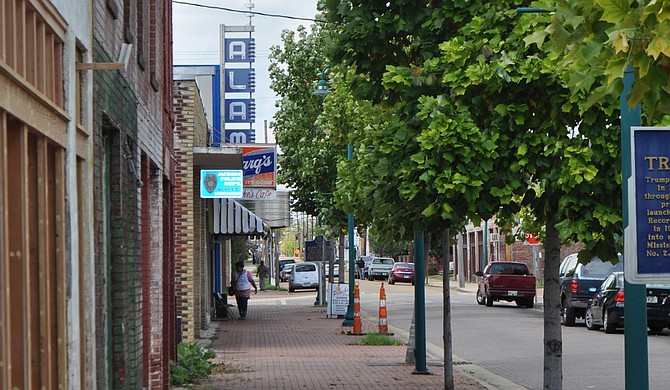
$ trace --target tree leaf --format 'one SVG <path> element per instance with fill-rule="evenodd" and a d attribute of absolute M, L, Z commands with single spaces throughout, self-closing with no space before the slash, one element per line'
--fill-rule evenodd
<path fill-rule="evenodd" d="M 619 22 L 625 18 L 628 14 L 630 10 L 629 0 L 596 0 L 596 3 L 603 9 L 603 13 L 601 19 L 609 22 L 615 24 Z"/>

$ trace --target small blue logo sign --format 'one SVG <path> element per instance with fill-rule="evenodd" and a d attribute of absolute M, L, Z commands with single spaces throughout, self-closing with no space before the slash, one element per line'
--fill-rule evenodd
<path fill-rule="evenodd" d="M 243 198 L 243 174 L 242 170 L 201 170 L 201 179 L 200 192 L 201 198 Z"/>

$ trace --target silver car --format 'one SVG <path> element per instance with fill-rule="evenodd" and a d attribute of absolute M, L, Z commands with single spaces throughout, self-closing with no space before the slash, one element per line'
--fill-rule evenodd
<path fill-rule="evenodd" d="M 289 292 L 293 292 L 297 289 L 308 289 L 315 288 L 318 292 L 319 280 L 318 269 L 317 264 L 309 262 L 303 263 L 296 263 L 292 270 L 289 279 Z"/>
<path fill-rule="evenodd" d="M 295 264 L 296 263 L 289 263 L 284 265 L 284 267 L 280 272 L 280 281 L 284 282 L 288 281 L 292 270 Z"/>

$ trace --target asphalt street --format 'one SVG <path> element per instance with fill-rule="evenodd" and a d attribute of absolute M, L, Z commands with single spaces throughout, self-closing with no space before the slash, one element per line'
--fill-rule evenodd
<path fill-rule="evenodd" d="M 534 309 L 519 308 L 513 303 L 496 303 L 492 308 L 477 305 L 473 292 L 464 292 L 452 289 L 451 300 L 454 361 L 473 364 L 493 374 L 530 389 L 541 389 L 543 373 L 543 313 L 539 302 Z M 606 334 L 602 331 L 589 331 L 579 320 L 576 327 L 563 327 L 563 372 L 565 389 L 624 389 L 624 350 L 623 329 L 615 334 Z M 670 353 L 670 334 L 667 329 L 662 335 L 649 335 L 649 359 L 650 389 L 660 390 L 669 388 L 670 372 L 666 367 Z M 409 330 L 413 312 L 413 288 L 410 284 L 388 286 L 385 282 L 389 326 L 399 330 Z M 439 357 L 443 356 L 442 309 L 442 289 L 428 286 L 426 290 L 426 327 L 428 350 Z M 381 281 L 361 281 L 361 305 L 365 316 L 374 317 L 378 311 L 378 297 Z"/>

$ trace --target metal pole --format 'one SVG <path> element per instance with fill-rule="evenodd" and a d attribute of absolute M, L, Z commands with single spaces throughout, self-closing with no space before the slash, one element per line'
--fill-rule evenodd
<path fill-rule="evenodd" d="M 322 244 L 322 254 L 321 258 L 322 260 L 323 270 L 321 275 L 322 279 L 322 282 L 319 287 L 320 293 L 320 305 L 323 306 L 327 303 L 326 296 L 326 281 L 325 274 L 326 260 L 325 251 L 326 239 L 323 235 Z M 330 273 L 330 278 L 332 278 L 332 269 Z"/>
<path fill-rule="evenodd" d="M 483 245 L 483 261 L 482 270 L 487 267 L 488 259 L 488 220 L 484 220 Z"/>
<path fill-rule="evenodd" d="M 453 350 L 452 336 L 451 317 L 450 286 L 448 267 L 448 262 L 451 257 L 450 254 L 450 229 L 448 228 L 443 230 L 443 250 L 445 261 L 447 266 L 443 272 L 443 339 L 444 379 L 444 390 L 454 390 L 454 381 L 453 358 L 452 354 Z"/>
<path fill-rule="evenodd" d="M 647 329 L 646 294 L 646 284 L 632 284 L 625 280 L 624 285 L 625 295 L 624 316 L 626 323 L 624 330 L 625 360 L 625 390 L 639 390 L 649 389 L 648 358 Z M 622 157 L 623 225 L 624 229 L 628 229 L 628 193 L 627 184 L 632 174 L 631 169 L 631 127 L 641 125 L 641 109 L 638 104 L 633 108 L 629 107 L 626 101 L 631 91 L 635 76 L 633 67 L 628 66 L 624 73 L 624 88 L 620 96 Z"/>
<path fill-rule="evenodd" d="M 416 360 L 414 374 L 432 374 L 427 370 L 426 363 L 426 328 L 425 305 L 425 279 L 422 277 L 415 277 L 415 294 L 414 307 L 416 320 L 415 325 L 415 356 Z M 425 264 L 424 243 L 424 232 L 414 230 L 414 237 L 415 265 L 415 276 L 424 275 Z"/>
<path fill-rule="evenodd" d="M 353 308 L 354 304 L 355 262 L 354 237 L 354 215 L 351 211 L 348 215 L 348 240 L 349 248 L 348 246 L 349 262 L 349 297 L 347 311 L 342 326 L 353 326 L 354 312 Z M 352 161 L 353 155 L 353 151 L 352 146 L 348 143 L 347 148 L 348 159 Z"/>

